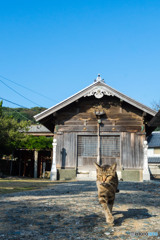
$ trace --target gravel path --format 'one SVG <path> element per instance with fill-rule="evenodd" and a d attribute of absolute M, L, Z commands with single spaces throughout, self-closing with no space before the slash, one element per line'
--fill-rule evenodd
<path fill-rule="evenodd" d="M 116 194 L 116 199 L 113 210 L 113 214 L 115 218 L 115 225 L 110 225 L 105 223 L 105 219 L 98 201 L 96 185 L 94 181 L 78 181 L 76 182 L 62 183 L 47 189 L 2 195 L 0 195 L 0 240 L 5 240 L 14 239 L 19 240 L 23 239 L 30 240 L 37 240 L 59 239 L 63 240 L 68 239 L 72 240 L 81 239 L 89 240 L 118 239 L 154 239 L 160 239 L 160 182 L 154 181 L 147 183 L 142 183 L 120 182 L 119 186 L 120 192 Z"/>

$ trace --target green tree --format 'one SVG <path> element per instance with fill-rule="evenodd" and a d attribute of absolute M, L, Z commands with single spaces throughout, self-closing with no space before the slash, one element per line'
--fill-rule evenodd
<path fill-rule="evenodd" d="M 10 117 L 6 116 L 3 115 L 2 101 L 1 103 L 0 101 L 0 155 L 13 153 L 15 149 L 16 149 L 20 146 L 22 141 L 25 141 L 26 137 L 26 136 L 24 133 L 29 125 L 29 122 L 27 121 L 22 121 L 19 123 L 14 119 Z"/>
<path fill-rule="evenodd" d="M 33 136 L 31 136 L 26 134 L 27 130 L 27 127 L 32 123 L 29 121 L 20 121 L 12 116 L 8 114 L 9 115 L 6 115 L 3 107 L 2 106 L 2 100 L 0 103 L 0 156 L 14 153 L 15 150 L 21 148 L 32 150 L 37 150 L 37 151 L 45 149 L 52 149 L 52 137 L 38 136 L 39 137 Z M 40 109 L 38 108 L 34 108 L 38 111 Z"/>
<path fill-rule="evenodd" d="M 2 115 L 2 107 L 3 101 L 0 101 L 0 118 Z"/>
<path fill-rule="evenodd" d="M 35 124 L 36 122 L 34 118 L 34 115 L 36 115 L 41 112 L 47 109 L 45 108 L 39 107 L 35 107 L 30 109 L 24 108 L 15 108 L 3 107 L 3 113 L 6 117 L 7 116 L 11 117 L 17 120 L 18 122 L 26 120 L 30 120 L 31 122 L 31 123 Z"/>
<path fill-rule="evenodd" d="M 47 149 L 52 149 L 52 145 L 53 139 L 52 137 L 40 136 L 33 136 L 29 135 L 29 137 L 28 135 L 24 141 L 21 141 L 20 147 L 25 149 L 34 150 L 38 150 L 36 151 Z"/>

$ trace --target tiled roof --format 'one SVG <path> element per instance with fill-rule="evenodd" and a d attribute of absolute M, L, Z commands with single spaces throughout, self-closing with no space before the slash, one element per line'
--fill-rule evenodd
<path fill-rule="evenodd" d="M 28 130 L 27 132 L 30 133 L 44 133 L 42 132 L 46 133 L 50 133 L 50 131 L 44 126 L 40 124 L 36 124 L 38 125 L 31 125 Z"/>
<path fill-rule="evenodd" d="M 148 157 L 148 163 L 160 163 L 160 157 Z"/>
<path fill-rule="evenodd" d="M 148 139 L 148 147 L 151 148 L 160 147 L 160 131 L 156 131 L 158 132 L 152 132 L 152 134 L 148 137 L 147 141 Z"/>

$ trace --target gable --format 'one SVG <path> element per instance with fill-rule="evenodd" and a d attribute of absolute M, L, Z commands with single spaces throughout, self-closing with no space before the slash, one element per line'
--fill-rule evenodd
<path fill-rule="evenodd" d="M 140 103 L 117 91 L 106 84 L 102 81 L 97 81 L 92 84 L 86 88 L 77 93 L 63 101 L 56 105 L 50 108 L 35 116 L 36 121 L 39 121 L 48 128 L 52 131 L 53 131 L 53 126 L 51 126 L 51 122 L 52 120 L 52 124 L 54 119 L 58 111 L 59 111 L 71 105 L 75 102 L 78 102 L 81 98 L 85 99 L 90 98 L 94 99 L 93 98 L 101 100 L 107 96 L 108 97 L 114 98 L 118 98 L 120 102 L 124 102 L 137 109 L 138 110 L 143 112 L 151 116 L 151 117 L 155 116 L 156 112 L 155 111 Z"/>
<path fill-rule="evenodd" d="M 54 119 L 54 123 L 58 128 L 58 132 L 62 132 L 87 131 L 91 132 L 92 131 L 97 131 L 97 118 L 100 113 L 101 119 L 103 123 L 103 131 L 126 131 L 126 130 L 134 132 L 141 132 L 144 124 L 144 117 L 142 111 L 132 106 L 125 102 L 120 102 L 118 98 L 109 96 L 105 96 L 101 99 L 97 99 L 93 96 L 86 98 L 81 98 L 78 102 L 74 102 L 69 105 L 58 111 Z"/>

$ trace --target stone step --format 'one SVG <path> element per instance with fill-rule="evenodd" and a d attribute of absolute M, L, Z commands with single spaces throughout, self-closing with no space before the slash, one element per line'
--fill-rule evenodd
<path fill-rule="evenodd" d="M 96 171 L 88 171 L 90 172 L 86 171 L 81 171 L 83 172 L 79 172 L 77 175 L 77 179 L 80 180 L 96 180 Z"/>

